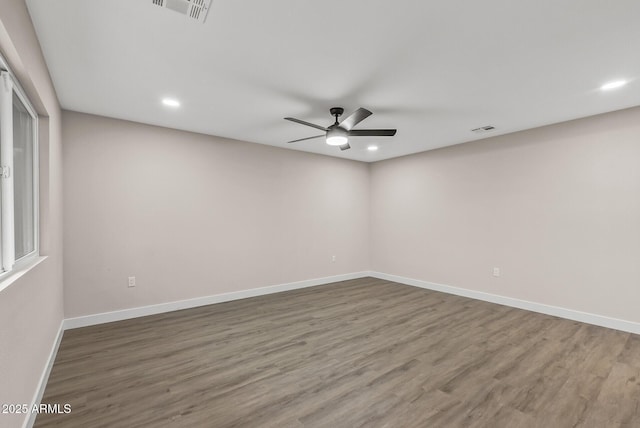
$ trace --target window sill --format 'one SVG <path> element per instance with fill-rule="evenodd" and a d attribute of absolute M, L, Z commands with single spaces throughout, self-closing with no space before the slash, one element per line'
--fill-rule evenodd
<path fill-rule="evenodd" d="M 46 259 L 47 259 L 47 256 L 35 256 L 16 264 L 11 271 L 0 276 L 0 292 L 9 287 L 9 286 L 38 265 Z"/>

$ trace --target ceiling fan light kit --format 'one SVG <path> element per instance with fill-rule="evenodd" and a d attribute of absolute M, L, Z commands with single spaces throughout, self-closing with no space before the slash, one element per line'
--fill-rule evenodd
<path fill-rule="evenodd" d="M 349 140 L 349 136 L 394 136 L 396 133 L 396 129 L 358 130 L 352 130 L 352 128 L 363 120 L 370 116 L 372 112 L 361 107 L 341 122 L 337 119 L 343 114 L 344 109 L 340 107 L 334 107 L 330 109 L 330 114 L 335 117 L 335 122 L 328 127 L 324 127 L 298 119 L 290 117 L 284 118 L 290 121 L 315 128 L 324 131 L 325 135 L 320 135 L 289 141 L 289 143 L 293 143 L 318 138 L 324 137 L 327 144 L 333 146 L 337 146 L 342 150 L 350 149 Z"/>
<path fill-rule="evenodd" d="M 326 136 L 326 144 L 334 146 L 341 146 L 348 143 L 348 131 L 345 130 L 339 127 L 335 127 L 328 130 Z"/>

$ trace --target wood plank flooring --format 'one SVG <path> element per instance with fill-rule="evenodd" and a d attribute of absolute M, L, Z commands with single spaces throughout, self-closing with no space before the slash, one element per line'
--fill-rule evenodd
<path fill-rule="evenodd" d="M 85 328 L 65 332 L 42 403 L 72 404 L 71 414 L 39 414 L 35 427 L 493 427 L 640 427 L 640 336 L 502 306 L 370 278 L 366 278 Z"/>

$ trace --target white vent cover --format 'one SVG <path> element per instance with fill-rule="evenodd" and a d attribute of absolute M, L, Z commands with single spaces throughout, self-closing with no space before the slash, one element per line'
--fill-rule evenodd
<path fill-rule="evenodd" d="M 471 131 L 475 133 L 483 133 L 495 130 L 495 127 L 490 125 L 486 126 L 485 126 L 473 129 Z"/>
<path fill-rule="evenodd" d="M 153 4 L 172 10 L 188 17 L 201 23 L 204 23 L 212 0 L 152 0 Z"/>

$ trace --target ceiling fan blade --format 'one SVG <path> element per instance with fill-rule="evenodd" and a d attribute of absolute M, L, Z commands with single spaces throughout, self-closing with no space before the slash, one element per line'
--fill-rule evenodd
<path fill-rule="evenodd" d="M 327 129 L 327 128 L 308 122 L 294 118 L 290 117 L 286 117 L 285 120 L 287 120 L 304 125 L 308 126 L 325 131 L 326 133 Z"/>
<path fill-rule="evenodd" d="M 349 136 L 394 136 L 398 130 L 394 129 L 372 129 L 370 130 L 355 130 L 349 132 Z"/>
<path fill-rule="evenodd" d="M 373 113 L 365 108 L 360 108 L 354 112 L 340 123 L 340 127 L 341 127 L 349 131 L 356 125 L 368 117 Z"/>
<path fill-rule="evenodd" d="M 323 137 L 325 137 L 324 133 L 323 135 L 320 135 L 304 138 L 291 141 L 287 142 L 290 143 L 294 143 L 307 140 Z"/>
<path fill-rule="evenodd" d="M 350 149 L 350 145 L 347 143 L 338 147 L 343 151 L 349 149 Z"/>

